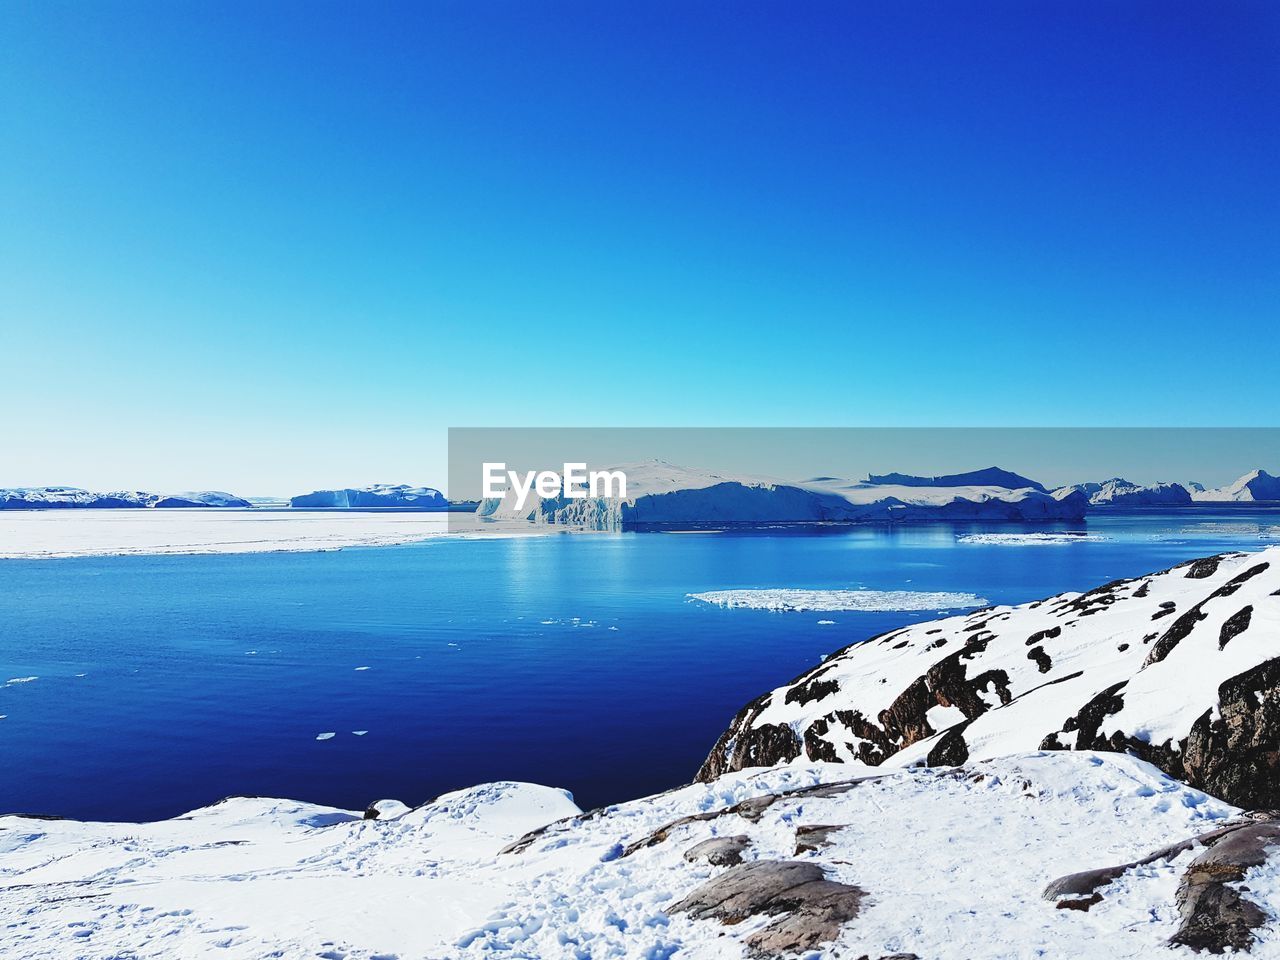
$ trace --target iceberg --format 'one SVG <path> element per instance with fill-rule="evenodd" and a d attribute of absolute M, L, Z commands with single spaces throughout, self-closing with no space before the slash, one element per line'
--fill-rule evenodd
<path fill-rule="evenodd" d="M 1192 503 L 1192 493 L 1180 483 L 1158 483 L 1150 485 L 1141 485 L 1118 477 L 1099 483 L 1086 483 L 1060 488 L 1054 491 L 1055 496 L 1065 496 L 1077 492 L 1087 497 L 1090 506 L 1184 506 Z"/>
<path fill-rule="evenodd" d="M 375 484 L 366 487 L 319 490 L 290 498 L 289 505 L 295 508 L 408 508 L 419 510 L 448 510 L 450 503 L 439 490 L 428 487 L 416 487 L 405 484 Z"/>
<path fill-rule="evenodd" d="M 1230 485 L 1210 490 L 1201 489 L 1192 493 L 1193 499 L 1197 501 L 1220 502 L 1280 501 L 1280 478 L 1272 475 L 1261 469 L 1256 469 L 1246 474 Z"/>
<path fill-rule="evenodd" d="M 915 476 L 898 473 L 892 473 L 884 475 L 870 475 L 867 481 L 873 484 L 920 487 L 994 486 L 1009 489 L 1019 489 L 1030 488 L 1043 492 L 1047 492 L 1046 488 L 1038 482 L 1012 472 L 994 466 L 984 469 L 958 474 L 930 477 Z"/>
<path fill-rule="evenodd" d="M 481 500 L 475 514 L 484 519 L 520 519 L 542 524 L 556 524 L 594 530 L 618 530 L 682 524 L 726 524 L 900 522 L 940 519 L 1026 522 L 1052 520 L 1080 520 L 1088 502 L 1083 495 L 1057 497 L 1031 486 L 1014 489 L 990 483 L 950 486 L 875 483 L 827 477 L 798 481 L 756 476 L 722 474 L 682 467 L 661 460 L 615 466 L 627 475 L 627 498 L 541 498 L 533 491 L 518 509 L 515 494 Z"/>
<path fill-rule="evenodd" d="M 172 508 L 225 507 L 246 508 L 252 506 L 249 501 L 223 491 L 188 491 L 179 493 L 165 494 L 142 491 L 117 491 L 102 493 L 66 486 L 46 486 L 42 487 L 0 488 L 0 509 L 117 508 Z"/>

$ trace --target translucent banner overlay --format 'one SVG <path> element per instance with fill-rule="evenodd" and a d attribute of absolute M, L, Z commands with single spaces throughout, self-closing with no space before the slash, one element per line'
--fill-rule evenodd
<path fill-rule="evenodd" d="M 1230 509 L 1230 504 L 1280 505 L 1280 428 L 450 428 L 448 494 L 457 505 L 449 523 L 460 530 L 556 526 L 576 530 L 613 531 L 739 525 L 893 523 L 939 520 L 1021 523 L 1077 523 L 1098 509 Z"/>

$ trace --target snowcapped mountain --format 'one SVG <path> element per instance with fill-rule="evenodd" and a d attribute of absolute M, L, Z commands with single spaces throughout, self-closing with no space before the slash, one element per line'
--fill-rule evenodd
<path fill-rule="evenodd" d="M 1280 501 L 1280 477 L 1273 476 L 1260 469 L 1255 469 L 1228 486 L 1195 492 L 1193 496 L 1196 501 L 1219 502 Z"/>
<path fill-rule="evenodd" d="M 38 487 L 0 489 L 0 509 L 103 508 L 135 508 L 250 507 L 249 501 L 222 491 L 190 491 L 172 494 L 164 494 L 141 491 L 120 491 L 99 493 L 73 487 L 48 486 Z"/>
<path fill-rule="evenodd" d="M 449 502 L 438 490 L 428 487 L 415 487 L 408 485 L 376 484 L 359 488 L 348 488 L 314 491 L 310 493 L 292 497 L 289 505 L 293 507 L 329 508 L 371 508 L 382 507 L 411 508 L 425 510 L 443 510 L 448 508 Z"/>
<path fill-rule="evenodd" d="M 724 772 L 800 759 L 881 765 L 946 764 L 1037 749 L 1130 751 L 1189 783 L 1240 805 L 1280 807 L 1280 767 L 1273 761 L 1280 746 L 1280 547 L 1257 552 L 1222 555 L 1186 563 L 1163 572 L 1017 606 L 1001 606 L 913 626 L 846 647 L 786 685 L 756 699 L 741 710 L 707 757 L 698 778 L 710 781 Z"/>
<path fill-rule="evenodd" d="M 1121 478 L 1115 478 L 1099 483 L 1087 483 L 1060 488 L 1054 491 L 1055 496 L 1066 496 L 1077 492 L 1087 496 L 1090 506 L 1184 506 L 1192 503 L 1192 495 L 1186 487 L 1177 483 L 1158 483 L 1150 485 L 1140 485 Z"/>
<path fill-rule="evenodd" d="M 1280 956 L 1280 922 L 1268 905 L 1280 901 L 1277 825 L 1266 813 L 1248 814 L 1173 780 L 1142 760 L 1118 754 L 1035 752 L 943 769 L 890 769 L 815 762 L 739 773 L 583 814 L 563 790 L 499 782 L 450 793 L 413 810 L 395 801 L 377 801 L 364 814 L 291 801 L 236 797 L 172 820 L 148 824 L 83 823 L 12 816 L 0 818 L 0 953 L 15 958 L 161 957 L 176 960 L 342 957 L 357 960 L 379 957 L 732 960 L 807 957 L 954 960 L 1005 960 L 1012 957 L 1129 960 L 1179 956 L 1169 945 L 1248 950 L 1263 960 Z"/>
<path fill-rule="evenodd" d="M 522 509 L 517 509 L 515 493 L 481 502 L 477 516 L 583 526 L 592 529 L 620 529 L 624 527 L 687 523 L 733 523 L 894 522 L 936 519 L 1011 521 L 1079 520 L 1087 504 L 1084 496 L 1057 498 L 1031 487 L 1016 489 L 995 485 L 946 486 L 873 483 L 825 477 L 802 481 L 753 476 L 720 474 L 683 467 L 660 461 L 648 461 L 611 468 L 625 471 L 628 483 L 626 500 L 541 498 L 531 491 Z"/>

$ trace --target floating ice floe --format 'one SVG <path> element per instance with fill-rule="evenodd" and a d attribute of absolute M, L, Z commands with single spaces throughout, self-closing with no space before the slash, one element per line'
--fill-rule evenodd
<path fill-rule="evenodd" d="M 326 741 L 332 739 L 336 736 L 336 732 L 325 732 L 317 735 L 315 739 L 318 741 Z"/>
<path fill-rule="evenodd" d="M 10 678 L 6 683 L 6 685 L 14 685 L 32 682 L 40 678 L 37 676 L 28 676 L 26 677 L 20 677 Z"/>
<path fill-rule="evenodd" d="M 1109 539 L 1097 534 L 1065 533 L 1000 533 L 970 534 L 957 537 L 957 542 L 968 544 L 1019 546 L 1034 546 L 1038 545 L 1051 546 L 1090 542 L 1101 542 Z"/>
<path fill-rule="evenodd" d="M 727 608 L 740 608 L 779 611 L 852 611 L 875 612 L 936 610 L 950 608 L 970 608 L 987 606 L 988 600 L 971 593 L 858 590 L 763 589 L 739 589 L 686 594 L 690 599 Z"/>
<path fill-rule="evenodd" d="M 356 736 L 364 736 L 369 732 L 366 730 L 354 730 L 350 732 Z"/>
<path fill-rule="evenodd" d="M 833 625 L 837 622 L 827 619 L 823 619 L 816 622 L 819 625 Z"/>
<path fill-rule="evenodd" d="M 368 666 L 359 666 L 353 669 L 357 672 L 366 671 L 370 669 Z"/>

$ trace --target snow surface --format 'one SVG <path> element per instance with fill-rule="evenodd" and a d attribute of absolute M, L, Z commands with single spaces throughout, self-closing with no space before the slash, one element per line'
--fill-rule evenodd
<path fill-rule="evenodd" d="M 739 589 L 686 594 L 690 599 L 727 608 L 741 608 L 780 611 L 906 611 L 960 609 L 986 606 L 988 600 L 970 593 L 860 590 L 752 589 Z"/>
<path fill-rule="evenodd" d="M 323 551 L 355 547 L 396 545 L 449 536 L 527 536 L 547 531 L 521 524 L 481 524 L 465 522 L 465 515 L 438 513 L 362 513 L 290 511 L 244 511 L 119 509 L 111 510 L 0 510 L 0 559 L 33 559 L 142 554 L 202 554 Z"/>
<path fill-rule="evenodd" d="M 565 792 L 527 784 L 488 784 L 457 792 L 410 811 L 386 803 L 390 820 L 292 801 L 237 798 L 158 824 L 117 824 L 0 817 L 0 954 L 10 960 L 189 958 L 388 958 L 570 960 L 743 959 L 743 940 L 766 921 L 757 917 L 729 927 L 665 910 L 723 868 L 685 861 L 684 851 L 711 836 L 748 835 L 747 859 L 793 859 L 797 825 L 837 825 L 829 845 L 798 857 L 819 864 L 831 878 L 866 890 L 864 908 L 823 956 L 848 959 L 909 951 L 931 960 L 983 960 L 1014 957 L 1131 958 L 1194 956 L 1162 945 L 1177 925 L 1173 897 L 1186 857 L 1133 870 L 1106 889 L 1106 899 L 1087 913 L 1058 909 L 1040 896 L 1047 882 L 1070 872 L 1137 859 L 1160 847 L 1210 829 L 1238 812 L 1126 755 L 1032 753 L 950 769 L 888 770 L 813 763 L 744 772 L 619 805 L 583 818 Z M 661 841 L 623 857 L 623 847 L 688 814 L 712 814 L 750 797 L 861 777 L 866 780 L 833 798 L 782 797 L 753 822 L 732 813 L 676 827 Z M 1276 870 L 1261 867 L 1250 876 L 1251 896 L 1265 903 L 1280 894 Z M 1252 953 L 1263 960 L 1280 957 L 1274 921 Z M 518 852 L 499 852 L 523 833 L 560 820 Z"/>

